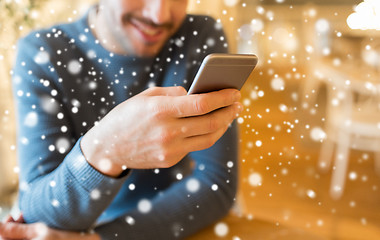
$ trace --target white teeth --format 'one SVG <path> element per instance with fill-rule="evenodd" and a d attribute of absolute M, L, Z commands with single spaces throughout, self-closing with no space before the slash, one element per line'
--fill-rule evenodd
<path fill-rule="evenodd" d="M 145 34 L 153 36 L 157 34 L 159 31 L 158 30 L 148 29 L 144 29 L 140 28 L 140 30 L 144 32 Z"/>
<path fill-rule="evenodd" d="M 135 21 L 135 26 L 141 31 L 145 34 L 148 35 L 153 36 L 157 35 L 160 31 L 160 29 L 154 29 L 150 27 L 147 27 L 143 24 L 136 22 Z"/>

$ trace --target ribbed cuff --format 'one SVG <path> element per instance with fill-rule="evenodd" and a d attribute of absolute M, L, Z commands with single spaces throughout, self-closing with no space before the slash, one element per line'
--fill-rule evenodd
<path fill-rule="evenodd" d="M 119 189 L 121 185 L 122 185 L 129 174 L 123 174 L 123 176 L 118 178 L 113 178 L 105 175 L 101 173 L 94 168 L 88 163 L 83 154 L 80 147 L 80 142 L 82 138 L 80 138 L 70 152 L 66 157 L 66 161 L 63 162 L 78 182 L 86 189 L 90 191 L 96 188 L 100 190 L 109 190 L 114 188 Z"/>

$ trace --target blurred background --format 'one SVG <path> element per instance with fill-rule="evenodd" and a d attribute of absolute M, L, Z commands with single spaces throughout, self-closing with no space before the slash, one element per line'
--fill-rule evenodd
<path fill-rule="evenodd" d="M 259 58 L 259 65 L 256 69 L 254 79 L 244 85 L 242 102 L 246 109 L 238 120 L 240 131 L 240 187 L 237 199 L 237 208 L 241 217 L 248 220 L 257 219 L 269 222 L 276 226 L 285 226 L 305 231 L 320 239 L 380 239 L 380 30 L 380 0 L 190 0 L 189 12 L 211 15 L 223 24 L 229 40 L 231 53 L 255 53 Z M 32 29 L 48 26 L 54 23 L 73 21 L 84 13 L 94 0 L 73 1 L 41 0 L 0 0 L 0 217 L 6 215 L 16 198 L 18 169 L 15 157 L 17 149 L 15 142 L 14 110 L 10 85 L 11 68 L 15 52 L 15 41 Z M 213 233 L 215 238 L 226 239 L 253 239 L 236 231 L 225 234 Z M 259 239 L 275 239 L 268 233 Z"/>

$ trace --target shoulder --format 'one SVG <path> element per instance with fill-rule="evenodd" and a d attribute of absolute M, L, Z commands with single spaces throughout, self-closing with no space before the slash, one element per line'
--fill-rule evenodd
<path fill-rule="evenodd" d="M 191 15 L 187 15 L 178 31 L 173 38 L 183 39 L 187 40 L 187 44 L 193 45 L 197 45 L 201 44 L 202 45 L 208 42 L 214 45 L 218 42 L 223 42 L 224 43 L 226 39 L 224 31 L 221 23 L 215 20 L 213 17 L 205 15 Z"/>
<path fill-rule="evenodd" d="M 188 14 L 185 19 L 182 25 L 182 28 L 189 29 L 189 28 L 200 31 L 208 31 L 212 32 L 217 31 L 221 31 L 222 29 L 222 25 L 216 21 L 213 17 L 206 15 L 198 15 Z"/>
<path fill-rule="evenodd" d="M 72 42 L 72 38 L 70 36 L 74 35 L 78 28 L 82 23 L 82 19 L 80 19 L 71 23 L 65 23 L 53 25 L 47 28 L 43 28 L 34 30 L 30 32 L 30 33 L 23 37 L 18 40 L 17 47 L 18 51 L 28 51 L 26 52 L 35 51 L 50 51 L 57 50 L 56 47 L 63 47 L 63 45 L 68 45 Z"/>

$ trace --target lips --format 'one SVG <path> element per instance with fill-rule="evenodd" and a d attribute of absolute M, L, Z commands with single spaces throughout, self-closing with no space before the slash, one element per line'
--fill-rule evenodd
<path fill-rule="evenodd" d="M 147 24 L 136 19 L 132 18 L 130 21 L 131 25 L 136 29 L 145 42 L 150 43 L 154 43 L 158 42 L 164 38 L 165 33 L 165 29 L 162 27 L 156 27 L 149 24 Z"/>

